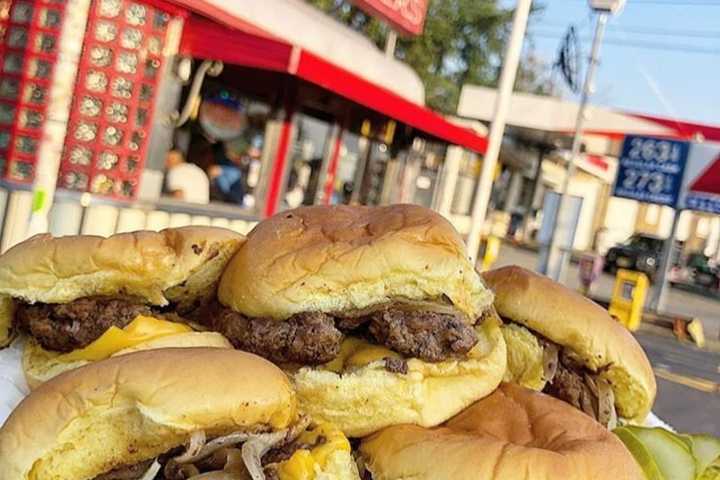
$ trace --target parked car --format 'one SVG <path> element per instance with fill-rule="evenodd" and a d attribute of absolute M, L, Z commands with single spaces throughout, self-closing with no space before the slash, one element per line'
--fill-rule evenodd
<path fill-rule="evenodd" d="M 684 263 L 673 268 L 674 275 L 670 279 L 674 283 L 690 285 L 709 290 L 716 290 L 720 289 L 720 266 L 712 262 L 709 257 L 700 252 L 689 253 Z"/>
<path fill-rule="evenodd" d="M 613 274 L 620 268 L 638 271 L 646 273 L 652 281 L 659 267 L 663 247 L 664 239 L 656 236 L 645 234 L 634 234 L 624 242 L 609 249 L 605 256 L 604 270 Z"/>

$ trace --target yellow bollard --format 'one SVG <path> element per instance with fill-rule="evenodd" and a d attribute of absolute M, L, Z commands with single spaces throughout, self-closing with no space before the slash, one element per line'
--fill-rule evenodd
<path fill-rule="evenodd" d="M 487 237 L 486 242 L 485 249 L 482 261 L 482 271 L 486 271 L 489 270 L 496 260 L 499 254 L 500 248 L 501 243 L 499 238 L 495 236 L 491 235 Z"/>
<path fill-rule="evenodd" d="M 695 344 L 700 348 L 704 348 L 705 342 L 704 331 L 702 322 L 696 318 L 691 321 L 687 326 L 687 330 Z"/>
<path fill-rule="evenodd" d="M 632 331 L 638 330 L 641 321 L 645 300 L 649 284 L 648 278 L 644 273 L 620 269 L 617 273 L 613 292 L 608 311 L 611 315 L 615 317 L 627 328 Z"/>

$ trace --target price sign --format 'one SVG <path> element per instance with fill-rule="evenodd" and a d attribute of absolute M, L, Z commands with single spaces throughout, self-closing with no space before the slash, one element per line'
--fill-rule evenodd
<path fill-rule="evenodd" d="M 634 136 L 626 136 L 619 161 L 618 172 L 613 191 L 613 195 L 645 202 L 675 207 L 678 200 L 689 149 L 688 142 L 670 140 L 650 137 Z"/>

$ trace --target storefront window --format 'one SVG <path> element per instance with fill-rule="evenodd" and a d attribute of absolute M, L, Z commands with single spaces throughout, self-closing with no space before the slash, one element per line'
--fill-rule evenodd
<path fill-rule="evenodd" d="M 270 114 L 270 107 L 264 103 L 230 90 L 222 86 L 212 85 L 205 91 L 196 117 L 176 133 L 175 149 L 171 151 L 166 160 L 165 194 L 186 201 L 201 203 L 212 201 L 228 203 L 251 209 L 256 204 L 255 193 L 259 176 L 261 156 L 264 145 L 265 126 Z"/>
<path fill-rule="evenodd" d="M 338 165 L 333 184 L 333 189 L 332 196 L 330 200 L 330 204 L 349 204 L 353 193 L 356 179 L 356 173 L 362 168 L 361 161 L 365 157 L 368 145 L 367 139 L 351 132 L 345 132 L 343 135 L 339 153 Z"/>
<path fill-rule="evenodd" d="M 283 203 L 283 208 L 295 208 L 301 205 L 312 205 L 317 197 L 321 174 L 326 162 L 331 129 L 330 123 L 310 115 L 303 113 L 298 115 L 296 139 L 291 154 L 291 158 Z"/>

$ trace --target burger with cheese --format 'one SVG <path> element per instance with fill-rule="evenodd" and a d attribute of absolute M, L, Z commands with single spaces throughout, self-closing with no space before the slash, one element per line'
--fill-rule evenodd
<path fill-rule="evenodd" d="M 219 333 L 194 331 L 190 320 L 215 296 L 218 280 L 225 265 L 244 240 L 243 236 L 225 229 L 206 227 L 168 228 L 160 232 L 144 231 L 118 234 L 107 238 L 86 235 L 55 238 L 49 235 L 38 235 L 12 248 L 0 257 L 0 344 L 7 344 L 16 332 L 25 333 L 27 337 L 23 362 L 28 381 L 32 387 L 67 369 L 136 349 L 156 348 L 164 346 L 231 346 Z"/>
<path fill-rule="evenodd" d="M 32 392 L 14 411 L 0 430 L 0 471 L 4 480 L 318 480 L 358 480 L 358 473 L 350 452 L 350 443 L 337 429 L 327 424 L 316 424 L 298 413 L 295 395 L 287 378 L 276 366 L 254 355 L 229 349 L 203 348 L 173 348 L 137 352 L 93 363 L 55 377 Z"/>
<path fill-rule="evenodd" d="M 495 294 L 495 308 L 506 323 L 502 328 L 508 351 L 508 367 L 506 379 L 548 393 L 573 405 L 613 429 L 619 417 L 631 421 L 642 421 L 651 409 L 656 393 L 656 384 L 652 368 L 642 348 L 631 334 L 604 309 L 585 297 L 545 277 L 516 266 L 511 266 L 483 273 L 483 279 Z"/>
<path fill-rule="evenodd" d="M 437 425 L 495 389 L 505 373 L 506 352 L 499 321 L 492 306 L 492 296 L 470 262 L 460 236 L 447 220 L 428 209 L 407 204 L 383 207 L 315 206 L 286 211 L 260 223 L 230 262 L 221 279 L 214 314 L 203 315 L 210 329 L 221 332 L 238 348 L 256 353 L 283 366 L 291 375 L 303 408 L 314 417 L 335 424 L 349 436 L 362 436 L 391 424 L 410 423 L 426 426 Z"/>

